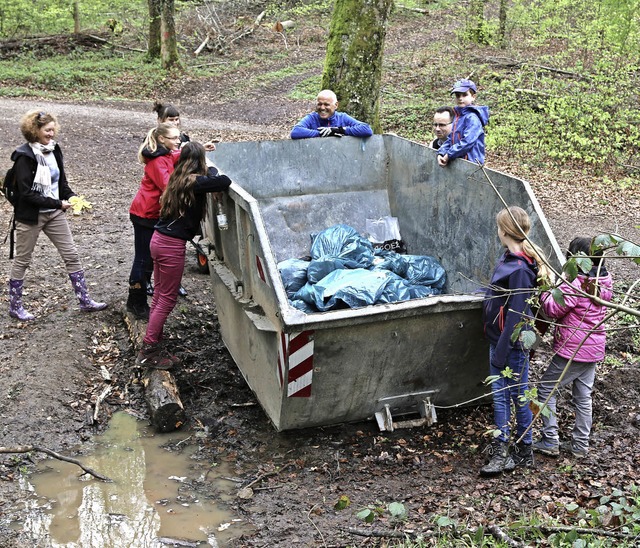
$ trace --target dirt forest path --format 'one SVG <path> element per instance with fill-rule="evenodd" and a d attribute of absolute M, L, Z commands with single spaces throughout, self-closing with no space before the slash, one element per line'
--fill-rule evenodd
<path fill-rule="evenodd" d="M 239 540 L 235 546 L 291 546 L 294 537 L 300 546 L 318 546 L 320 529 L 326 543 L 345 542 L 338 529 L 356 525 L 351 512 L 337 513 L 332 508 L 340 494 L 347 494 L 360 509 L 377 500 L 405 502 L 414 520 L 407 527 L 428 527 L 422 520 L 435 512 L 482 524 L 488 516 L 499 521 L 510 512 L 527 511 L 552 512 L 540 502 L 540 494 L 559 493 L 569 501 L 579 496 L 591 500 L 611 486 L 637 481 L 637 451 L 629 452 L 622 440 L 637 438 L 640 415 L 636 391 L 640 381 L 636 365 L 608 379 L 596 393 L 597 421 L 594 456 L 573 473 L 559 473 L 556 464 L 541 459 L 538 472 L 493 483 L 477 479 L 478 451 L 487 422 L 487 408 L 445 413 L 432 429 L 381 436 L 370 422 L 276 436 L 216 334 L 217 321 L 206 275 L 197 272 L 194 259 L 185 269 L 184 284 L 189 293 L 170 318 L 168 329 L 185 358 L 185 367 L 178 373 L 183 399 L 194 425 L 207 429 L 211 440 L 203 454 L 233 454 L 240 475 L 253 472 L 254 477 L 281 469 L 270 477 L 276 487 L 247 502 L 237 501 L 235 510 L 259 526 L 256 538 Z M 8 244 L 0 245 L 0 446 L 41 445 L 58 452 L 70 451 L 105 427 L 111 412 L 124 407 L 144 412 L 144 405 L 130 380 L 133 371 L 132 348 L 122 319 L 134 238 L 127 212 L 143 171 L 136 161 L 137 148 L 154 121 L 150 103 L 120 103 L 82 104 L 24 100 L 0 99 L 0 171 L 8 169 L 11 151 L 23 142 L 17 126 L 22 114 L 33 107 L 57 113 L 62 127 L 60 142 L 71 187 L 94 205 L 90 214 L 69 217 L 93 297 L 110 303 L 106 312 L 81 314 L 57 252 L 44 235 L 40 238 L 25 283 L 25 305 L 38 320 L 22 325 L 9 317 L 6 284 L 9 275 Z M 289 103 L 283 99 L 260 118 L 255 117 L 259 105 L 182 106 L 184 127 L 194 139 L 251 140 L 286 138 L 290 126 L 309 105 Z M 553 193 L 538 185 L 536 194 L 560 244 L 564 247 L 575 233 L 618 227 L 636 232 L 638 199 L 619 202 L 609 214 L 589 205 L 597 202 L 598 197 L 582 196 L 588 206 L 578 214 L 566 214 L 573 205 L 571 188 L 553 187 Z M 6 524 L 25 518 L 12 457 L 1 456 L 0 467 L 0 546 L 22 546 Z M 95 425 L 87 424 L 97 396 L 105 386 L 100 366 L 112 373 L 114 390 L 103 406 Z M 11 212 L 7 202 L 0 200 L 0 225 L 4 239 Z M 597 477 L 598 489 L 584 481 L 584 477 Z"/>

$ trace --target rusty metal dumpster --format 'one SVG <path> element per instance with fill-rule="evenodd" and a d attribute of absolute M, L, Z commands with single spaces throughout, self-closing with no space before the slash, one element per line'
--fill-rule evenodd
<path fill-rule="evenodd" d="M 224 204 L 230 228 L 221 232 L 216 225 L 212 201 L 204 230 L 211 245 L 209 259 L 211 281 L 223 340 L 243 375 L 277 430 L 303 428 L 377 417 L 381 429 L 393 429 L 396 418 L 407 412 L 419 412 L 428 423 L 439 406 L 460 406 L 482 396 L 488 369 L 488 347 L 482 333 L 480 287 L 487 283 L 500 250 L 494 215 L 504 206 L 479 167 L 459 159 L 445 169 L 438 167 L 435 150 L 389 134 L 363 140 L 355 138 L 223 143 L 209 157 L 234 180 Z M 276 265 L 283 260 L 309 254 L 310 235 L 340 222 L 364 233 L 366 221 L 389 215 L 399 218 L 401 236 L 411 254 L 436 256 L 448 273 L 446 294 L 398 303 L 310 314 L 290 306 Z M 486 173 L 509 205 L 521 205 L 532 217 L 531 237 L 558 263 L 562 255 L 530 187 L 526 182 L 489 169 Z"/>

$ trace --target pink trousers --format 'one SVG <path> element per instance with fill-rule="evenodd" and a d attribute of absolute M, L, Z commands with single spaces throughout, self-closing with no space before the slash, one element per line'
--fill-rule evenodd
<path fill-rule="evenodd" d="M 151 256 L 154 263 L 154 277 L 155 285 L 147 329 L 144 342 L 148 344 L 158 343 L 162 340 L 164 327 L 167 318 L 176 305 L 185 263 L 186 241 L 168 236 L 155 231 L 152 237 L 150 245 Z"/>

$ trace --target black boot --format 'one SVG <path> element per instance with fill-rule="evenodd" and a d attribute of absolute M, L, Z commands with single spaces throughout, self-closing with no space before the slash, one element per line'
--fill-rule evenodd
<path fill-rule="evenodd" d="M 524 444 L 523 442 L 519 442 L 515 444 L 513 452 L 512 457 L 515 467 L 530 467 L 534 465 L 533 445 L 529 444 Z"/>
<path fill-rule="evenodd" d="M 126 306 L 127 310 L 133 314 L 137 319 L 148 320 L 150 310 L 147 301 L 147 294 L 146 289 L 141 282 L 138 282 L 130 284 L 128 297 Z"/>
<path fill-rule="evenodd" d="M 501 474 L 504 471 L 510 471 L 514 469 L 515 465 L 509 452 L 508 442 L 506 442 L 496 439 L 492 443 L 488 450 L 489 454 L 491 457 L 489 462 L 481 468 L 480 473 L 481 476 L 493 476 Z"/>

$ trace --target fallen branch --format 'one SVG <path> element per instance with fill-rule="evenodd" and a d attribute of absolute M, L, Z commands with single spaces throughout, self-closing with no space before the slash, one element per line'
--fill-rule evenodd
<path fill-rule="evenodd" d="M 16 447 L 0 447 L 0 454 L 42 452 L 56 459 L 74 464 L 80 467 L 83 471 L 104 482 L 112 483 L 113 481 L 109 478 L 100 474 L 85 466 L 77 460 L 57 453 L 49 449 L 37 446 L 20 446 Z"/>
<path fill-rule="evenodd" d="M 100 405 L 103 400 L 110 394 L 112 390 L 112 386 L 107 386 L 96 399 L 95 408 L 93 415 L 93 421 L 96 422 L 98 418 Z"/>
<path fill-rule="evenodd" d="M 487 530 L 495 539 L 504 543 L 511 547 L 518 548 L 523 547 L 523 544 L 513 539 L 508 535 L 497 525 L 493 524 L 488 526 Z"/>
<path fill-rule="evenodd" d="M 353 535 L 371 538 L 391 538 L 396 539 L 417 538 L 416 532 L 385 531 L 377 530 L 366 530 L 354 528 L 347 528 L 339 527 L 339 530 L 346 532 Z M 433 532 L 426 532 L 424 533 L 420 533 L 421 536 L 433 536 Z"/>
<path fill-rule="evenodd" d="M 619 539 L 635 539 L 637 535 L 630 533 L 624 533 L 593 528 L 584 528 L 569 526 L 546 526 L 543 525 L 539 526 L 529 526 L 519 527 L 519 529 L 528 530 L 538 530 L 544 533 L 565 532 L 575 532 L 579 534 L 584 534 L 598 536 L 609 537 Z"/>
<path fill-rule="evenodd" d="M 397 8 L 415 12 L 423 14 L 429 14 L 429 10 L 423 8 L 419 8 L 411 7 L 400 4 L 396 4 Z"/>
<path fill-rule="evenodd" d="M 514 59 L 503 57 L 483 57 L 485 58 L 476 57 L 475 60 L 489 63 L 507 68 L 522 68 L 523 66 L 527 66 L 550 72 L 559 74 L 578 79 L 590 81 L 592 78 L 589 76 L 574 72 L 529 62 L 530 61 L 519 61 Z"/>
<path fill-rule="evenodd" d="M 194 52 L 195 57 L 196 55 L 197 57 L 206 46 L 210 40 L 210 36 L 208 33 L 206 37 L 203 41 Z"/>
<path fill-rule="evenodd" d="M 291 466 L 296 465 L 292 460 L 284 465 L 279 469 L 274 471 L 261 474 L 252 481 L 243 487 L 246 489 L 250 488 L 257 483 L 258 483 L 269 477 L 274 476 L 279 474 Z"/>
<path fill-rule="evenodd" d="M 97 36 L 88 34 L 89 37 L 101 43 L 114 47 L 131 51 L 146 53 L 146 51 L 138 48 L 134 48 L 122 45 L 116 44 L 105 39 L 101 38 Z"/>

